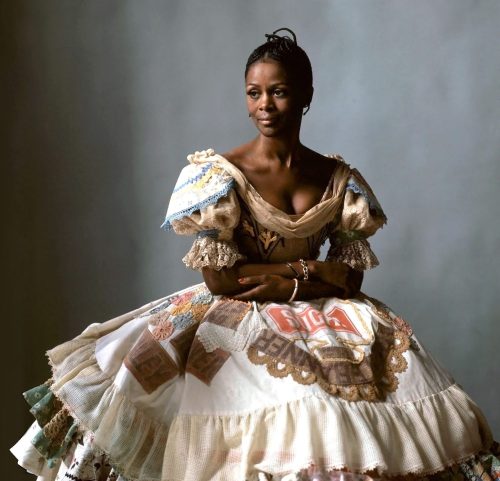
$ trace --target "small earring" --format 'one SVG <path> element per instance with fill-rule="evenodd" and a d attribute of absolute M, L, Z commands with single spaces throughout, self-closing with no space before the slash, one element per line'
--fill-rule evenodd
<path fill-rule="evenodd" d="M 302 114 L 304 117 L 310 109 L 310 105 L 309 104 L 304 107 L 305 109 Z"/>
<path fill-rule="evenodd" d="M 251 117 L 251 113 L 248 113 L 248 117 Z"/>

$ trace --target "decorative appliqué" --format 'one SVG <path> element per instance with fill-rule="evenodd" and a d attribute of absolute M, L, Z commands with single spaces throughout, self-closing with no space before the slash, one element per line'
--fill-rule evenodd
<path fill-rule="evenodd" d="M 155 391 L 158 387 L 174 378 L 179 374 L 179 370 L 175 362 L 147 328 L 142 334 L 124 360 L 124 364 L 147 393 L 149 394 Z"/>
<path fill-rule="evenodd" d="M 398 384 L 396 374 L 405 370 L 408 365 L 403 355 L 410 345 L 409 337 L 405 332 L 379 324 L 376 336 L 372 328 L 369 306 L 355 301 L 337 301 L 323 306 L 316 306 L 311 303 L 298 303 L 298 305 L 271 304 L 262 311 L 264 317 L 275 329 L 268 328 L 261 331 L 248 350 L 248 357 L 253 364 L 265 365 L 269 374 L 279 378 L 289 376 L 300 384 L 308 384 L 317 383 L 324 391 L 351 401 L 358 400 L 376 401 L 384 398 L 386 393 L 396 391 Z"/>
<path fill-rule="evenodd" d="M 276 242 L 280 239 L 280 237 L 277 233 L 270 231 L 266 229 L 261 232 L 260 233 L 258 237 L 259 240 L 262 244 L 265 251 L 269 250 L 270 247 Z"/>
<path fill-rule="evenodd" d="M 207 352 L 202 344 L 197 337 L 195 337 L 190 350 L 186 366 L 186 372 L 192 374 L 205 384 L 209 385 L 212 380 L 230 356 L 230 353 L 217 348 L 214 352 Z"/>

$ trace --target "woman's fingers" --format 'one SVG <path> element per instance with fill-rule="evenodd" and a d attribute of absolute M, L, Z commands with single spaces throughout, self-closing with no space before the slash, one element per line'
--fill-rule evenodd
<path fill-rule="evenodd" d="M 260 294 L 261 295 L 262 294 L 262 290 L 263 290 L 261 285 L 258 286 L 242 293 L 236 295 L 230 296 L 234 299 L 244 301 L 258 300 Z"/>
<path fill-rule="evenodd" d="M 293 291 L 294 282 L 292 280 L 276 275 L 264 275 L 262 276 L 254 276 L 248 281 L 248 285 L 257 285 L 242 293 L 232 296 L 234 299 L 241 300 L 272 301 L 270 300 L 278 301 L 287 300 Z"/>
<path fill-rule="evenodd" d="M 261 284 L 265 282 L 265 278 L 268 276 L 263 275 L 259 275 L 257 276 L 248 276 L 239 278 L 238 281 L 240 284 L 247 285 Z"/>
<path fill-rule="evenodd" d="M 277 278 L 281 278 L 281 276 L 267 274 L 265 275 L 246 276 L 238 279 L 239 284 L 247 285 L 264 284 L 269 284 L 276 280 Z"/>

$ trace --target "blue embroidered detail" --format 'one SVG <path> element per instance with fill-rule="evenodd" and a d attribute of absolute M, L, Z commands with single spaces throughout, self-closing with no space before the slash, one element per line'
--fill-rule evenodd
<path fill-rule="evenodd" d="M 383 211 L 380 205 L 376 199 L 372 196 L 352 178 L 347 181 L 346 189 L 350 190 L 355 193 L 363 196 L 368 203 L 371 210 L 376 210 L 377 214 L 384 215 Z"/>
<path fill-rule="evenodd" d="M 173 191 L 173 194 L 177 192 L 188 185 L 192 184 L 196 182 L 202 178 L 213 166 L 209 164 L 207 164 L 202 167 L 199 174 L 187 180 L 187 181 L 180 185 L 175 187 Z"/>
<path fill-rule="evenodd" d="M 209 237 L 215 239 L 217 239 L 218 235 L 220 231 L 217 229 L 207 229 L 209 230 L 204 230 L 197 233 L 196 237 L 199 238 Z"/>
<path fill-rule="evenodd" d="M 235 182 L 232 178 L 220 191 L 208 197 L 202 201 L 194 205 L 180 211 L 166 218 L 161 227 L 162 228 L 167 231 L 171 230 L 173 228 L 171 222 L 186 217 L 190 215 L 197 210 L 201 210 L 207 206 L 215 204 L 221 198 L 226 196 L 233 189 Z"/>

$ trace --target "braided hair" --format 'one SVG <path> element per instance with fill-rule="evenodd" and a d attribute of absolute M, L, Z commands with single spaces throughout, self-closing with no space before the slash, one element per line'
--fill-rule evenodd
<path fill-rule="evenodd" d="M 291 82 L 303 98 L 303 105 L 308 107 L 312 97 L 313 87 L 313 79 L 311 63 L 306 53 L 297 43 L 296 36 L 293 31 L 287 28 L 281 28 L 270 34 L 266 34 L 267 41 L 255 49 L 250 55 L 247 61 L 245 69 L 245 78 L 252 64 L 267 59 L 271 59 L 280 63 L 287 73 Z M 285 35 L 277 35 L 283 31 L 288 32 L 292 37 Z"/>

